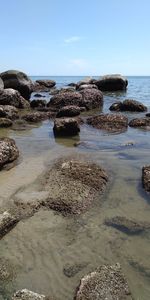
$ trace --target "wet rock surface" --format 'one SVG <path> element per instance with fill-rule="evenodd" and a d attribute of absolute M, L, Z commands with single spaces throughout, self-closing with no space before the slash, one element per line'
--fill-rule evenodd
<path fill-rule="evenodd" d="M 91 88 L 93 89 L 84 89 L 80 92 L 82 96 L 83 100 L 82 106 L 85 106 L 87 110 L 93 109 L 99 107 L 103 105 L 103 95 L 101 91 Z"/>
<path fill-rule="evenodd" d="M 139 221 L 128 219 L 125 217 L 119 216 L 115 216 L 117 217 L 109 218 L 105 219 L 105 223 L 107 226 L 111 226 L 121 231 L 125 232 L 129 234 L 137 234 L 144 231 L 148 229 L 150 229 L 150 223 Z"/>
<path fill-rule="evenodd" d="M 21 118 L 28 122 L 33 123 L 39 122 L 48 118 L 48 117 L 47 113 L 41 112 L 31 112 L 26 114 Z"/>
<path fill-rule="evenodd" d="M 54 107 L 58 109 L 62 108 L 64 106 L 72 105 L 83 106 L 82 95 L 78 92 L 70 92 L 66 91 L 68 92 L 59 93 L 51 98 L 49 103 L 47 105 L 50 107 Z"/>
<path fill-rule="evenodd" d="M 0 127 L 2 128 L 6 128 L 12 126 L 13 123 L 12 120 L 11 120 L 7 118 L 0 118 Z"/>
<path fill-rule="evenodd" d="M 87 124 L 88 124 L 98 129 L 102 129 L 112 133 L 115 132 L 122 132 L 126 130 L 127 130 L 128 125 L 128 121 L 127 117 L 126 117 L 121 114 L 99 114 L 101 115 L 91 117 L 87 119 Z"/>
<path fill-rule="evenodd" d="M 19 151 L 14 140 L 9 138 L 0 138 L 0 169 L 6 164 L 7 164 L 17 159 L 19 155 Z"/>
<path fill-rule="evenodd" d="M 57 83 L 53 80 L 36 80 L 37 83 L 48 88 L 51 88 L 55 86 L 56 84 Z"/>
<path fill-rule="evenodd" d="M 147 107 L 140 102 L 135 100 L 127 99 L 122 102 L 116 102 L 111 105 L 109 109 L 112 111 L 124 111 L 139 112 L 143 112 L 147 111 Z"/>
<path fill-rule="evenodd" d="M 148 166 L 144 166 L 142 169 L 142 181 L 144 189 L 148 192 L 150 192 L 150 165 Z"/>
<path fill-rule="evenodd" d="M 18 91 L 11 88 L 7 88 L 9 89 L 0 90 L 0 105 L 6 105 L 15 106 L 17 108 L 26 108 L 30 107 L 30 106 L 29 102 L 22 97 Z"/>
<path fill-rule="evenodd" d="M 56 136 L 71 136 L 76 135 L 78 134 L 80 130 L 79 121 L 75 118 L 56 118 L 54 121 L 54 125 L 53 129 L 55 137 Z"/>
<path fill-rule="evenodd" d="M 17 108 L 13 106 L 7 105 L 0 105 L 0 117 L 4 117 L 14 120 L 18 118 L 19 118 L 19 114 L 18 114 L 19 112 Z"/>
<path fill-rule="evenodd" d="M 129 124 L 130 127 L 140 127 L 143 128 L 141 127 L 145 128 L 150 126 L 150 118 L 148 117 L 144 117 L 146 118 L 136 118 L 130 121 Z"/>
<path fill-rule="evenodd" d="M 70 106 L 65 106 L 61 108 L 58 112 L 56 116 L 56 118 L 67 117 L 72 117 L 77 116 L 79 115 L 81 110 L 80 111 L 80 107 L 73 105 L 68 105 Z"/>
<path fill-rule="evenodd" d="M 75 298 L 77 300 L 100 300 L 98 299 L 105 300 L 109 299 L 114 300 L 131 300 L 133 299 L 127 282 L 123 274 L 122 273 L 121 268 L 119 264 L 117 264 L 112 266 L 104 265 L 99 268 L 93 272 L 83 277 L 80 282 L 80 285 L 77 291 Z"/>
<path fill-rule="evenodd" d="M 51 299 L 44 296 L 45 295 L 40 295 L 40 294 L 30 291 L 26 289 L 22 289 L 24 290 L 20 290 L 15 293 L 12 297 L 12 300 L 49 300 Z"/>
<path fill-rule="evenodd" d="M 47 103 L 46 100 L 40 100 L 42 99 L 38 100 L 40 99 L 35 99 L 31 101 L 30 104 L 31 108 L 44 107 L 46 107 Z"/>
<path fill-rule="evenodd" d="M 110 91 L 125 90 L 127 88 L 128 82 L 126 78 L 120 75 L 106 75 L 101 78 L 101 79 L 96 81 L 95 83 L 101 91 Z"/>
<path fill-rule="evenodd" d="M 10 88 L 19 91 L 22 96 L 23 97 L 28 100 L 29 99 L 32 92 L 32 82 L 26 74 L 22 72 L 15 70 L 8 70 L 8 71 L 1 73 L 0 76 L 2 79 L 4 83 L 4 88 L 6 89 Z"/>
<path fill-rule="evenodd" d="M 0 214 L 0 238 L 1 238 L 7 233 L 16 225 L 19 220 L 18 218 L 10 214 L 9 212 L 5 211 L 4 213 Z"/>

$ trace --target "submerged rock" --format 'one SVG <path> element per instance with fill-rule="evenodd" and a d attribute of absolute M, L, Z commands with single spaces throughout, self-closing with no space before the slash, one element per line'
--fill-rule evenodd
<path fill-rule="evenodd" d="M 47 113 L 41 112 L 33 112 L 26 114 L 21 118 L 23 119 L 27 121 L 27 122 L 34 123 L 39 122 L 43 120 L 48 118 Z"/>
<path fill-rule="evenodd" d="M 8 212 L 7 211 L 1 214 L 0 215 L 0 238 L 1 238 L 15 226 L 19 220 L 19 219 L 12 215 Z"/>
<path fill-rule="evenodd" d="M 150 223 L 143 222 L 141 221 L 131 220 L 126 218 L 126 217 L 117 216 L 115 217 L 106 219 L 105 222 L 106 225 L 114 227 L 119 230 L 124 231 L 127 233 L 131 234 L 135 234 L 139 233 L 148 229 L 150 229 Z"/>
<path fill-rule="evenodd" d="M 0 117 L 5 117 L 13 120 L 19 118 L 18 109 L 16 107 L 8 105 L 0 105 Z"/>
<path fill-rule="evenodd" d="M 63 269 L 63 272 L 65 276 L 70 278 L 73 277 L 78 273 L 83 270 L 83 267 L 84 269 L 87 265 L 87 263 L 80 263 L 74 264 L 73 265 L 69 264 L 65 265 Z"/>
<path fill-rule="evenodd" d="M 38 294 L 34 292 L 30 291 L 26 289 L 22 289 L 24 290 L 20 290 L 15 293 L 12 298 L 12 300 L 49 300 L 51 299 L 46 297 L 46 296 Z"/>
<path fill-rule="evenodd" d="M 106 75 L 102 77 L 101 78 L 101 79 L 96 81 L 95 83 L 101 91 L 110 91 L 125 90 L 127 88 L 128 82 L 126 78 L 120 75 Z"/>
<path fill-rule="evenodd" d="M 150 192 L 150 165 L 148 166 L 144 166 L 142 169 L 142 181 L 144 189 L 148 192 Z"/>
<path fill-rule="evenodd" d="M 17 159 L 19 155 L 19 151 L 16 145 L 14 140 L 9 138 L 0 138 L 0 169 L 6 164 L 7 164 Z"/>
<path fill-rule="evenodd" d="M 12 126 L 13 123 L 11 122 L 13 121 L 7 118 L 0 118 L 0 127 L 2 128 L 6 128 Z"/>
<path fill-rule="evenodd" d="M 103 95 L 101 91 L 97 90 L 94 88 L 90 89 L 84 89 L 80 92 L 82 96 L 83 100 L 82 106 L 85 106 L 87 110 L 93 109 L 99 107 L 103 105 Z"/>
<path fill-rule="evenodd" d="M 133 299 L 129 288 L 128 285 L 127 281 L 122 273 L 120 265 L 117 263 L 117 264 L 112 266 L 104 265 L 99 268 L 93 272 L 83 277 L 80 282 L 75 298 L 75 300 L 107 300 L 131 300 Z"/>
<path fill-rule="evenodd" d="M 0 257 L 0 281 L 3 281 L 1 282 L 5 281 L 12 280 L 12 279 L 15 275 L 14 266 L 13 267 L 9 260 L 2 257 Z"/>
<path fill-rule="evenodd" d="M 9 89 L 0 90 L 0 105 L 6 105 L 15 106 L 17 108 L 29 108 L 30 106 L 29 102 L 22 97 L 19 92 L 11 88 L 7 88 Z"/>
<path fill-rule="evenodd" d="M 80 131 L 79 121 L 75 118 L 56 118 L 54 121 L 54 125 L 53 129 L 55 136 L 70 136 L 77 135 Z"/>
<path fill-rule="evenodd" d="M 130 127 L 142 127 L 140 128 L 144 127 L 142 128 L 149 127 L 150 125 L 150 118 L 148 117 L 144 117 L 146 118 L 136 118 L 130 121 L 129 124 Z"/>
<path fill-rule="evenodd" d="M 80 114 L 80 110 L 81 111 L 79 106 L 71 105 L 67 105 L 69 106 L 65 106 L 61 108 L 58 112 L 56 116 L 56 118 L 67 117 L 71 117 L 78 116 Z"/>
<path fill-rule="evenodd" d="M 118 133 L 127 130 L 128 124 L 128 118 L 121 114 L 99 114 L 101 115 L 94 116 L 87 119 L 87 124 L 88 124 L 98 129 L 102 129 L 107 131 L 110 132 Z"/>
<path fill-rule="evenodd" d="M 32 82 L 26 74 L 22 72 L 14 70 L 8 70 L 8 71 L 1 73 L 0 76 L 2 79 L 4 83 L 4 88 L 7 89 L 11 88 L 12 89 L 19 91 L 22 96 L 23 97 L 28 100 L 29 100 L 30 96 L 32 92 Z"/>
<path fill-rule="evenodd" d="M 135 111 L 139 112 L 143 112 L 147 111 L 147 107 L 145 105 L 138 101 L 129 99 L 127 99 L 122 102 L 116 102 L 111 105 L 109 109 L 112 111 L 126 111 L 137 112 Z"/>

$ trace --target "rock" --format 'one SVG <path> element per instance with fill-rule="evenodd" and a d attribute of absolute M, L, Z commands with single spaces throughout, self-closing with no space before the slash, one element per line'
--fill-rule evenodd
<path fill-rule="evenodd" d="M 13 123 L 11 122 L 13 121 L 7 118 L 0 118 L 0 128 L 6 128 L 12 126 Z"/>
<path fill-rule="evenodd" d="M 31 129 L 31 125 L 28 124 L 25 120 L 21 119 L 17 119 L 17 120 L 13 122 L 12 130 L 22 131 L 23 130 L 27 130 Z"/>
<path fill-rule="evenodd" d="M 22 115 L 22 119 L 26 120 L 28 122 L 34 123 L 39 122 L 48 118 L 47 113 L 41 112 L 33 112 L 26 114 L 23 116 Z"/>
<path fill-rule="evenodd" d="M 50 298 L 47 298 L 46 296 L 35 293 L 26 289 L 22 289 L 24 290 L 20 290 L 15 293 L 12 298 L 12 300 L 48 300 L 48 299 L 50 300 Z"/>
<path fill-rule="evenodd" d="M 59 159 L 52 168 L 48 171 L 42 184 L 44 191 L 48 191 L 49 196 L 46 200 L 41 203 L 42 205 L 62 213 L 63 215 L 74 214 L 80 214 L 84 212 L 91 206 L 94 201 L 98 198 L 98 202 L 101 196 L 105 191 L 108 180 L 108 176 L 104 169 L 97 165 L 93 163 L 86 161 L 78 160 L 75 158 Z"/>
<path fill-rule="evenodd" d="M 40 98 L 41 97 L 42 98 L 47 96 L 37 93 L 33 95 L 35 96 L 33 97 L 37 97 Z"/>
<path fill-rule="evenodd" d="M 0 90 L 4 89 L 4 84 L 2 79 L 0 77 Z"/>
<path fill-rule="evenodd" d="M 0 281 L 4 281 L 2 282 L 7 281 L 8 283 L 8 281 L 13 279 L 15 275 L 14 268 L 14 266 L 12 266 L 9 260 L 2 257 L 0 257 Z"/>
<path fill-rule="evenodd" d="M 26 108 L 30 107 L 30 106 L 29 102 L 22 97 L 19 92 L 11 88 L 7 88 L 9 89 L 0 90 L 0 105 L 8 105 L 15 106 L 17 108 Z"/>
<path fill-rule="evenodd" d="M 83 271 L 81 270 L 87 266 L 87 263 L 76 263 L 78 264 L 70 265 L 72 264 L 67 264 L 65 267 L 64 265 L 63 272 L 65 276 L 70 278 L 75 276 L 75 275 L 81 271 Z"/>
<path fill-rule="evenodd" d="M 128 84 L 128 82 L 126 78 L 120 75 L 105 75 L 107 76 L 103 76 L 101 79 L 96 81 L 95 83 L 101 91 L 110 91 L 125 90 Z"/>
<path fill-rule="evenodd" d="M 99 107 L 103 105 L 103 95 L 101 91 L 97 90 L 92 88 L 93 89 L 84 89 L 80 92 L 82 96 L 82 106 L 85 106 L 87 110 L 92 109 Z"/>
<path fill-rule="evenodd" d="M 57 83 L 53 80 L 36 80 L 36 82 L 40 85 L 50 89 L 51 88 L 55 86 L 56 84 Z"/>
<path fill-rule="evenodd" d="M 1 238 L 5 235 L 16 225 L 19 220 L 19 219 L 9 213 L 10 212 L 5 211 L 4 213 L 0 214 L 0 238 Z"/>
<path fill-rule="evenodd" d="M 64 93 L 59 93 L 51 98 L 47 105 L 49 107 L 54 107 L 58 109 L 59 109 L 65 106 L 71 105 L 84 106 L 83 104 L 82 95 L 78 92 L 62 92 Z"/>
<path fill-rule="evenodd" d="M 94 89 L 92 88 L 97 89 L 98 89 L 97 85 L 93 84 L 83 84 L 79 86 L 80 87 L 76 89 L 79 91 L 86 89 Z"/>
<path fill-rule="evenodd" d="M 56 116 L 57 118 L 64 117 L 72 117 L 76 116 L 80 114 L 80 107 L 73 105 L 67 105 L 69 106 L 65 106 L 61 108 L 58 112 Z"/>
<path fill-rule="evenodd" d="M 123 111 L 142 112 L 147 111 L 147 107 L 140 102 L 138 101 L 127 99 L 125 101 L 121 102 L 117 102 L 112 104 L 109 109 L 112 111 Z"/>
<path fill-rule="evenodd" d="M 32 92 L 32 82 L 26 74 L 22 72 L 14 70 L 8 70 L 8 71 L 1 73 L 0 76 L 2 79 L 4 83 L 4 88 L 6 89 L 11 88 L 20 92 L 21 96 L 26 99 L 29 100 L 30 96 Z"/>
<path fill-rule="evenodd" d="M 87 77 L 86 77 L 82 80 L 76 83 L 78 84 L 76 84 L 78 87 L 85 84 L 90 84 L 92 79 L 93 78 L 89 76 Z"/>
<path fill-rule="evenodd" d="M 38 100 L 32 100 L 30 103 L 31 108 L 44 107 L 46 107 L 47 103 L 46 100 L 42 100 L 36 99 Z"/>
<path fill-rule="evenodd" d="M 5 117 L 13 120 L 19 118 L 18 111 L 18 109 L 16 107 L 8 105 L 0 105 L 0 117 Z"/>
<path fill-rule="evenodd" d="M 75 297 L 75 300 L 107 300 L 107 299 L 114 300 L 131 300 L 133 299 L 130 291 L 128 285 L 127 281 L 122 273 L 119 263 L 116 263 L 118 264 L 112 266 L 104 265 L 98 268 L 98 269 L 82 278 Z"/>
<path fill-rule="evenodd" d="M 146 117 L 150 117 L 150 113 L 148 113 L 147 112 Z"/>
<path fill-rule="evenodd" d="M 105 224 L 109 226 L 115 227 L 117 229 L 125 232 L 129 234 L 137 234 L 144 231 L 148 229 L 150 229 L 150 223 L 143 222 L 141 221 L 132 220 L 125 218 L 127 217 L 115 216 L 117 217 L 109 218 L 105 219 Z"/>
<path fill-rule="evenodd" d="M 19 155 L 19 151 L 16 145 L 14 140 L 9 138 L 0 138 L 0 169 L 6 164 L 7 164 L 17 159 Z"/>
<path fill-rule="evenodd" d="M 76 87 L 77 84 L 72 82 L 73 83 L 69 83 L 68 86 L 73 87 L 77 88 Z"/>
<path fill-rule="evenodd" d="M 126 117 L 121 114 L 99 114 L 101 115 L 94 116 L 87 119 L 87 124 L 91 125 L 96 128 L 105 130 L 109 132 L 119 133 L 124 131 L 127 130 L 128 125 L 128 121 L 127 117 Z"/>
<path fill-rule="evenodd" d="M 77 135 L 80 131 L 79 123 L 77 119 L 73 118 L 61 118 L 59 119 L 55 119 L 54 121 L 54 125 L 53 129 L 55 137 L 56 136 L 70 136 Z"/>
<path fill-rule="evenodd" d="M 59 91 L 59 93 L 71 92 L 75 92 L 77 90 L 73 87 L 67 87 L 69 86 L 65 87 L 62 87 Z"/>
<path fill-rule="evenodd" d="M 130 127 L 149 127 L 150 125 L 150 118 L 146 117 L 144 118 L 136 118 L 130 121 L 129 124 Z"/>
<path fill-rule="evenodd" d="M 142 181 L 144 189 L 148 192 L 150 192 L 150 165 L 148 166 L 144 166 L 142 169 Z"/>

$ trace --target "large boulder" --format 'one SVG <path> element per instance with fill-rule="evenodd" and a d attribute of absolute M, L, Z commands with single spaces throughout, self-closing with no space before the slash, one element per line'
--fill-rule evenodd
<path fill-rule="evenodd" d="M 14 89 L 20 92 L 20 93 L 25 99 L 29 100 L 32 90 L 32 82 L 26 74 L 22 72 L 15 70 L 8 70 L 8 71 L 1 73 L 0 76 L 2 79 L 4 83 L 4 87 L 5 89 L 10 88 Z"/>
<path fill-rule="evenodd" d="M 5 211 L 5 212 L 0 214 L 0 238 L 1 238 L 15 226 L 19 220 L 18 218 L 10 214 L 9 212 Z"/>
<path fill-rule="evenodd" d="M 26 289 L 22 289 L 24 290 L 20 290 L 15 293 L 12 297 L 11 299 L 14 300 L 50 300 L 50 298 L 45 297 L 45 296 L 31 291 Z"/>
<path fill-rule="evenodd" d="M 19 151 L 16 145 L 14 140 L 9 138 L 0 138 L 0 169 L 6 164 L 7 164 L 17 159 L 19 155 Z"/>
<path fill-rule="evenodd" d="M 81 111 L 79 106 L 71 105 L 67 105 L 69 106 L 65 106 L 61 108 L 58 112 L 56 116 L 56 118 L 67 117 L 72 117 L 76 116 L 80 114 L 80 110 Z"/>
<path fill-rule="evenodd" d="M 0 105 L 0 118 L 3 117 L 8 118 L 13 120 L 19 118 L 18 111 L 18 109 L 16 107 L 8 105 Z"/>
<path fill-rule="evenodd" d="M 111 105 L 109 109 L 112 111 L 124 111 L 139 112 L 143 112 L 147 111 L 147 107 L 145 105 L 138 101 L 129 99 L 127 99 L 122 102 L 116 102 Z"/>
<path fill-rule="evenodd" d="M 142 169 L 142 181 L 144 189 L 148 192 L 150 192 L 150 165 L 146 166 L 145 165 Z"/>
<path fill-rule="evenodd" d="M 58 109 L 62 108 L 64 106 L 72 105 L 83 106 L 83 104 L 82 95 L 78 92 L 62 92 L 64 93 L 59 93 L 51 98 L 47 105 L 49 106 L 47 107 L 54 107 Z"/>
<path fill-rule="evenodd" d="M 0 77 L 0 90 L 3 89 L 4 89 L 4 84 L 2 79 Z"/>
<path fill-rule="evenodd" d="M 133 298 L 130 291 L 127 281 L 122 273 L 120 265 L 117 263 L 118 264 L 112 266 L 106 265 L 104 265 L 100 267 L 91 273 L 89 274 L 84 276 L 81 280 L 75 298 L 75 300 L 107 300 L 132 300 Z"/>
<path fill-rule="evenodd" d="M 143 118 L 137 118 L 133 119 L 129 122 L 129 126 L 132 127 L 137 127 L 146 128 L 148 127 L 149 129 L 150 125 L 150 119 L 149 117 L 145 117 Z"/>
<path fill-rule="evenodd" d="M 80 130 L 79 121 L 75 118 L 56 118 L 54 121 L 54 125 L 53 129 L 55 137 L 56 136 L 73 136 L 78 134 Z"/>
<path fill-rule="evenodd" d="M 110 91 L 125 90 L 128 84 L 128 82 L 126 78 L 120 75 L 106 75 L 102 77 L 101 78 L 101 79 L 96 81 L 95 83 L 101 91 Z"/>
<path fill-rule="evenodd" d="M 150 229 L 150 223 L 145 222 L 141 221 L 132 220 L 122 216 L 116 216 L 112 218 L 109 218 L 105 219 L 105 223 L 107 226 L 111 226 L 121 231 L 125 232 L 129 234 L 137 234 L 142 232 L 148 229 Z"/>
<path fill-rule="evenodd" d="M 18 108 L 29 108 L 30 106 L 29 102 L 22 97 L 18 91 L 11 88 L 6 88 L 8 89 L 0 90 L 0 105 L 10 105 L 14 106 Z"/>
<path fill-rule="evenodd" d="M 128 118 L 121 114 L 101 114 L 96 116 L 90 117 L 87 120 L 87 124 L 88 124 L 98 129 L 102 129 L 112 133 L 114 132 L 119 133 L 124 131 L 127 130 L 128 124 Z"/>
<path fill-rule="evenodd" d="M 80 92 L 82 96 L 82 106 L 85 106 L 87 110 L 92 109 L 99 107 L 103 105 L 103 95 L 101 91 L 97 90 L 94 88 L 90 89 L 84 89 L 80 91 L 82 92 Z"/>

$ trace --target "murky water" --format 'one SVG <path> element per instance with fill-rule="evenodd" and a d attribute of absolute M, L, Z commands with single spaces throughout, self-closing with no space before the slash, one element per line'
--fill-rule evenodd
<path fill-rule="evenodd" d="M 81 131 L 79 137 L 54 139 L 52 130 L 54 122 L 46 121 L 26 131 L 0 130 L 0 136 L 8 136 L 14 138 L 20 150 L 20 157 L 17 165 L 9 171 L 0 171 L 0 210 L 3 211 L 10 203 L 15 192 L 22 187 L 34 183 L 37 179 L 53 161 L 63 155 L 79 153 L 100 164 L 109 172 L 111 180 L 109 187 L 102 200 L 87 212 L 79 216 L 71 217 L 65 217 L 50 210 L 40 210 L 33 216 L 22 221 L 0 241 L 0 257 L 8 260 L 14 271 L 12 277 L 0 283 L 0 299 L 9 299 L 15 290 L 25 288 L 44 294 L 53 296 L 58 300 L 72 300 L 81 277 L 102 264 L 120 262 L 124 273 L 127 278 L 132 292 L 136 300 L 148 300 L 150 296 L 150 232 L 132 236 L 104 225 L 104 218 L 119 215 L 142 221 L 150 221 L 150 197 L 143 189 L 141 183 L 141 170 L 144 164 L 150 164 L 149 156 L 150 142 L 150 131 L 130 128 L 124 133 L 116 135 L 110 135 L 85 125 L 81 126 Z M 116 100 L 132 97 L 149 105 L 148 96 L 150 89 L 147 77 L 144 82 L 147 89 L 142 95 L 143 81 L 135 84 L 133 77 L 129 83 L 127 94 L 105 94 L 103 111 L 108 111 L 108 107 Z M 83 266 L 77 274 L 70 278 L 65 275 L 63 270 L 66 265 L 80 264 Z M 144 114 L 128 114 L 129 119 L 139 116 Z M 84 142 L 78 147 L 74 147 L 75 142 Z"/>

